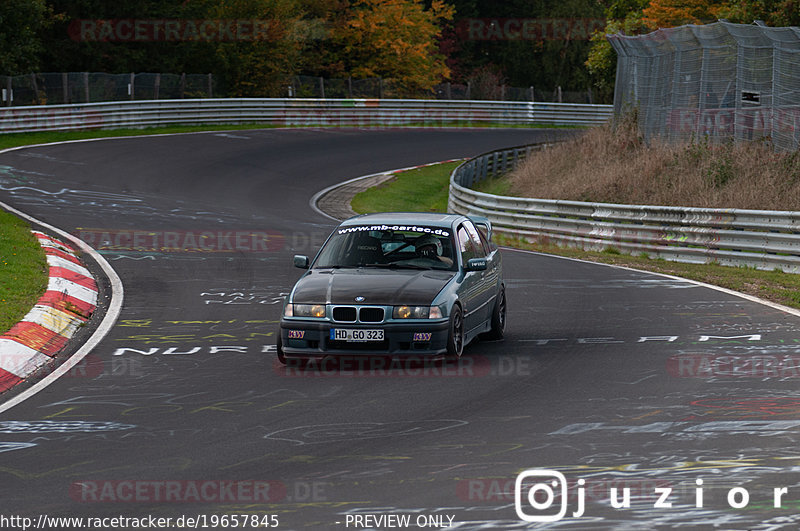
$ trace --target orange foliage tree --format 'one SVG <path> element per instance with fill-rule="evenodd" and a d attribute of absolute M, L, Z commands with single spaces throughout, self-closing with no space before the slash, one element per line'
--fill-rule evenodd
<path fill-rule="evenodd" d="M 643 16 L 642 21 L 647 28 L 653 30 L 660 28 L 679 26 L 685 24 L 702 24 L 715 21 L 720 18 L 720 14 L 728 8 L 728 3 L 708 0 L 650 0 L 649 5 L 643 9 Z"/>
<path fill-rule="evenodd" d="M 449 70 L 445 63 L 445 57 L 438 52 L 438 40 L 441 34 L 441 23 L 453 18 L 454 8 L 440 0 L 434 0 L 428 10 L 420 0 L 356 0 L 351 6 L 344 24 L 336 30 L 338 39 L 341 44 L 344 69 L 348 74 L 358 78 L 374 77 L 391 78 L 397 83 L 393 95 L 414 95 L 420 92 L 429 92 L 438 83 L 449 76 Z"/>

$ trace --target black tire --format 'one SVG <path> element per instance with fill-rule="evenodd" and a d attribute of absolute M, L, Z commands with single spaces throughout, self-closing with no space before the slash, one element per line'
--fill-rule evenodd
<path fill-rule="evenodd" d="M 453 307 L 450 319 L 450 329 L 447 344 L 447 355 L 448 359 L 457 360 L 461 357 L 464 347 L 464 327 L 463 314 L 460 306 L 456 304 Z"/>
<path fill-rule="evenodd" d="M 285 366 L 287 364 L 287 360 L 284 354 L 282 346 L 282 340 L 279 332 L 276 345 L 277 357 L 278 361 Z"/>
<path fill-rule="evenodd" d="M 491 329 L 482 336 L 488 340 L 503 340 L 506 323 L 506 316 L 507 310 L 505 292 L 504 288 L 501 288 L 496 300 L 491 319 Z"/>

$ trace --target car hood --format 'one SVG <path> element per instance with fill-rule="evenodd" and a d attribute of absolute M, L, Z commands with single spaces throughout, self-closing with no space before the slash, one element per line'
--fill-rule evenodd
<path fill-rule="evenodd" d="M 436 296 L 453 277 L 457 273 L 449 271 L 421 270 L 394 270 L 359 268 L 360 269 L 312 270 L 299 280 L 295 287 L 292 302 L 297 303 L 359 304 L 376 305 L 412 305 L 423 306 L 430 305 Z M 356 301 L 356 297 L 362 297 L 365 299 Z"/>

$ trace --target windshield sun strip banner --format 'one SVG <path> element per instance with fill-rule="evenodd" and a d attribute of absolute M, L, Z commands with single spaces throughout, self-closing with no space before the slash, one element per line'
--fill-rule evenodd
<path fill-rule="evenodd" d="M 420 226 L 416 225 L 383 225 L 369 225 L 345 227 L 337 229 L 337 234 L 342 234 L 363 232 L 378 231 L 417 232 L 421 234 L 430 234 L 443 237 L 449 237 L 451 233 L 447 230 L 442 228 Z"/>

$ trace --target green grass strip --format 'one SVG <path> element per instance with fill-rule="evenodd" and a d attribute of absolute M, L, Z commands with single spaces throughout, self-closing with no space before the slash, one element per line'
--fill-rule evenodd
<path fill-rule="evenodd" d="M 121 137 L 200 132 L 231 131 L 274 128 L 274 126 L 263 124 L 253 124 L 233 125 L 222 125 L 174 126 L 135 129 L 120 129 L 77 131 L 49 131 L 26 133 L 14 133 L 0 134 L 0 149 L 30 145 L 99 138 Z"/>
<path fill-rule="evenodd" d="M 445 212 L 447 207 L 450 174 L 461 162 L 450 162 L 437 165 L 414 169 L 403 172 L 382 184 L 364 191 L 356 195 L 351 203 L 353 210 L 360 214 L 375 212 L 402 211 L 429 212 Z"/>
<path fill-rule="evenodd" d="M 43 249 L 30 231 L 29 225 L 22 220 L 0 209 L 0 334 L 5 333 L 23 317 L 27 314 L 45 291 L 48 283 L 48 267 Z"/>
<path fill-rule="evenodd" d="M 593 252 L 529 242 L 496 234 L 495 241 L 500 245 L 573 258 L 677 276 L 726 288 L 795 308 L 800 308 L 800 275 L 777 271 L 766 271 L 743 267 L 731 267 L 714 264 L 691 264 L 623 254 L 613 248 L 603 252 Z M 446 211 L 449 177 L 454 167 L 453 163 L 424 167 L 424 177 L 420 177 L 418 170 L 398 174 L 395 179 L 357 195 L 352 204 L 354 210 L 360 213 L 390 211 Z M 481 183 L 481 191 L 504 191 L 502 179 Z"/>

